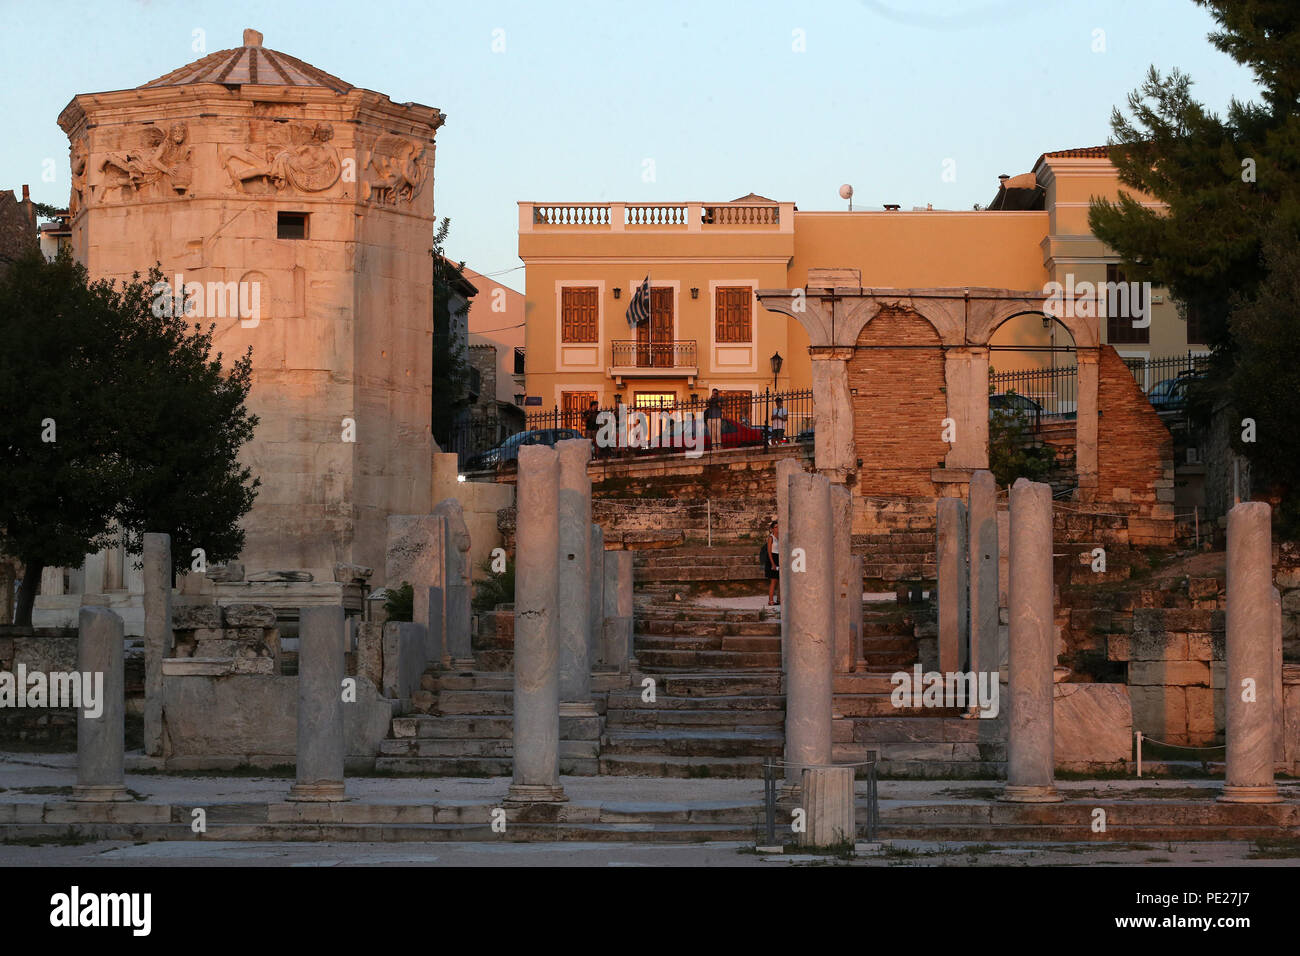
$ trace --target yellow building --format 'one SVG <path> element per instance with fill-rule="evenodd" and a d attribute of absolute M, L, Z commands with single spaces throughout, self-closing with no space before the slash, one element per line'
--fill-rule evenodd
<path fill-rule="evenodd" d="M 1120 182 L 1103 146 L 1043 154 L 1030 173 L 1003 179 L 989 208 L 961 211 L 889 207 L 881 211 L 799 211 L 794 204 L 751 194 L 725 203 L 536 203 L 519 203 L 519 253 L 526 266 L 526 388 L 528 409 L 575 411 L 595 400 L 603 407 L 619 402 L 641 405 L 703 397 L 715 388 L 734 401 L 771 390 L 804 390 L 812 385 L 807 336 L 797 322 L 759 307 L 755 290 L 805 287 L 809 269 L 831 267 L 859 270 L 863 286 L 877 288 L 988 287 L 1044 291 L 1052 281 L 1093 301 L 1102 339 L 1128 361 L 1204 350 L 1163 290 L 1154 289 L 1123 312 L 1099 284 L 1124 282 L 1118 257 L 1087 231 L 1089 199 L 1117 196 Z M 1069 335 L 1057 324 L 1027 315 L 1003 325 L 994 340 L 997 371 L 1071 364 Z M 648 275 L 652 289 L 650 319 L 631 329 L 625 317 L 632 296 Z"/>

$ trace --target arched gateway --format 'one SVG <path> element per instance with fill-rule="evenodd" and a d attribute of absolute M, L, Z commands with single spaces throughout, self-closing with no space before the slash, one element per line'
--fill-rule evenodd
<path fill-rule="evenodd" d="M 756 295 L 766 309 L 796 318 L 809 336 L 815 410 L 816 468 L 836 481 L 856 486 L 859 494 L 942 495 L 944 486 L 967 484 L 973 471 L 988 467 L 988 408 L 989 343 L 995 331 L 1010 318 L 1027 313 L 1043 315 L 1048 296 L 1042 292 L 987 288 L 862 288 L 857 270 L 811 269 L 805 289 L 760 289 Z M 1098 381 L 1099 335 L 1096 320 L 1069 314 L 1055 319 L 1071 334 L 1078 352 L 1077 443 L 1078 499 L 1093 501 L 1098 485 Z"/>

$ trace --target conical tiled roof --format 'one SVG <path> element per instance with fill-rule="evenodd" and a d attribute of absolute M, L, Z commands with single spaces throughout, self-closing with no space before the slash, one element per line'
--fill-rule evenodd
<path fill-rule="evenodd" d="M 141 89 L 206 83 L 275 85 L 309 87 L 324 87 L 342 93 L 352 89 L 351 85 L 338 78 L 294 57 L 262 46 L 262 33 L 250 29 L 244 31 L 242 47 L 215 52 L 143 85 Z"/>

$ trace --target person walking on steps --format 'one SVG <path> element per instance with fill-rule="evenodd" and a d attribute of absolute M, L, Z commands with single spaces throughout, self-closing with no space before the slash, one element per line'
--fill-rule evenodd
<path fill-rule="evenodd" d="M 773 521 L 761 552 L 761 557 L 765 574 L 769 582 L 768 606 L 780 605 L 779 584 L 779 526 L 777 521 Z"/>

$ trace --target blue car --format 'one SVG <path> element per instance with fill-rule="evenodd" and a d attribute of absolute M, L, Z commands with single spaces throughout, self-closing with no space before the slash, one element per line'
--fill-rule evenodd
<path fill-rule="evenodd" d="M 511 462 L 517 461 L 520 448 L 526 445 L 544 445 L 552 447 L 561 440 L 586 438 L 583 433 L 571 428 L 556 428 L 554 429 L 541 429 L 518 433 L 508 438 L 495 447 L 472 458 L 466 465 L 467 470 L 476 471 L 502 467 Z"/>

